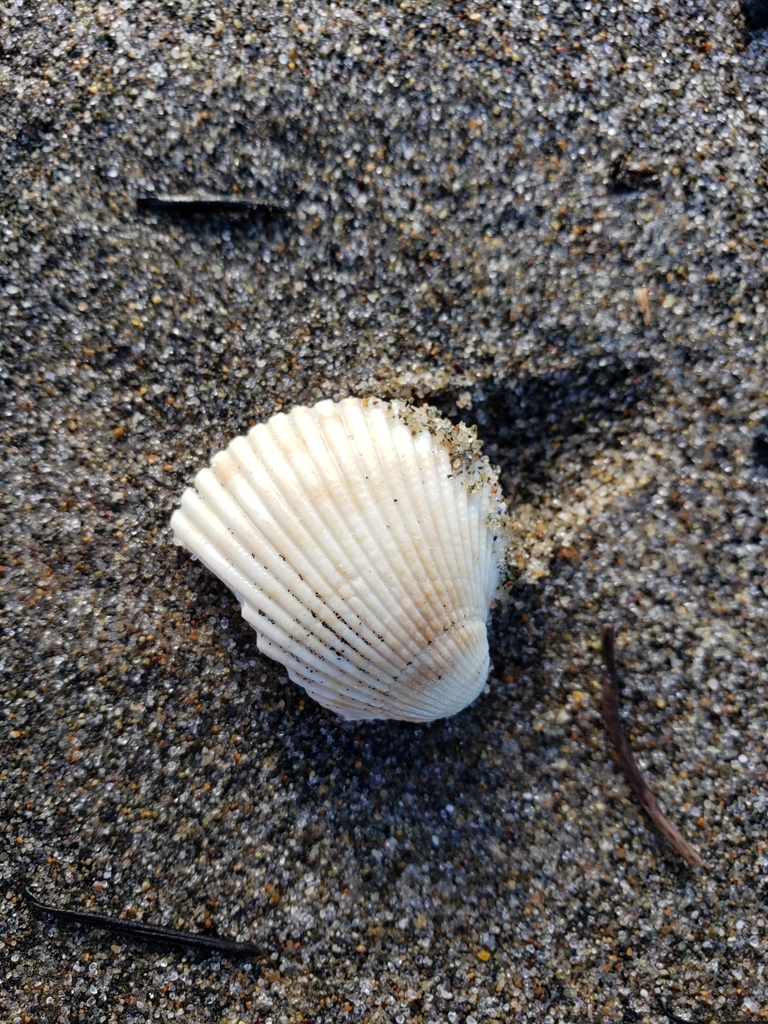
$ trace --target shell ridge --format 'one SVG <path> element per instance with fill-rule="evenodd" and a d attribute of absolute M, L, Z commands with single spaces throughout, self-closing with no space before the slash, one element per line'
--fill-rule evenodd
<path fill-rule="evenodd" d="M 343 684 L 350 689 L 364 687 L 368 693 L 385 697 L 391 690 L 392 678 L 378 680 L 366 672 L 356 668 L 344 655 L 334 651 L 325 644 L 318 644 L 313 636 L 299 637 L 289 622 L 280 621 L 283 617 L 279 608 L 274 617 L 266 611 L 253 605 L 246 601 L 243 607 L 243 618 L 256 629 L 258 649 L 265 650 L 264 644 L 268 643 L 279 647 L 283 653 L 280 660 L 287 667 L 299 667 L 305 672 L 314 674 L 332 684 L 335 679 L 337 685 Z M 301 646 L 296 646 L 299 640 L 305 641 Z"/>
<path fill-rule="evenodd" d="M 200 495 L 191 488 L 184 494 L 182 507 L 192 524 L 200 531 L 197 543 L 207 566 L 239 595 L 244 604 L 243 616 L 254 625 L 258 633 L 269 633 L 267 622 L 272 623 L 283 635 L 292 637 L 315 655 L 357 679 L 389 689 L 398 671 L 383 672 L 380 679 L 370 669 L 371 663 L 368 659 L 353 659 L 350 664 L 349 653 L 340 652 L 328 638 L 318 634 L 318 630 L 325 631 L 326 627 L 320 622 L 313 622 L 312 612 L 285 586 L 278 599 L 237 563 L 237 544 L 221 520 L 208 514 L 208 508 Z M 269 571 L 254 561 L 249 568 L 268 584 L 271 578 Z M 364 662 L 358 666 L 357 660 Z"/>
<path fill-rule="evenodd" d="M 301 601 L 306 610 L 315 592 L 301 571 L 302 564 L 297 565 L 298 558 L 293 558 L 290 563 L 258 526 L 264 524 L 264 517 L 269 515 L 262 505 L 263 514 L 258 514 L 259 496 L 251 488 L 251 495 L 243 494 L 243 487 L 248 485 L 242 476 L 226 471 L 224 482 L 212 473 L 210 479 L 198 477 L 195 484 L 204 486 L 206 499 L 213 504 L 219 498 L 219 516 L 229 519 L 231 532 L 246 547 L 243 556 L 245 570 L 249 547 L 258 546 L 264 559 L 270 564 L 263 566 L 273 573 L 275 579 L 283 582 L 289 594 Z M 336 629 L 330 624 L 331 612 L 323 607 L 324 615 L 313 614 L 333 635 L 371 663 L 378 664 L 379 670 L 389 675 L 398 669 L 399 659 L 386 658 L 349 626 L 341 616 L 334 616 Z M 267 581 L 258 585 L 267 593 L 271 593 Z M 227 511 L 224 506 L 225 495 L 233 506 Z M 336 632 L 340 624 L 343 629 L 343 637 Z M 214 472 L 223 463 L 214 461 Z M 214 488 L 214 481 L 220 489 L 218 494 Z"/>
<path fill-rule="evenodd" d="M 310 676 L 293 669 L 288 671 L 291 679 L 306 690 L 308 694 L 324 706 L 333 710 L 349 720 L 374 719 L 387 717 L 384 703 L 376 703 L 355 695 L 345 690 L 341 692 L 317 682 Z M 268 655 L 280 661 L 276 653 L 270 651 Z"/>
<path fill-rule="evenodd" d="M 402 421 L 398 421 L 396 430 L 391 430 L 385 411 L 377 410 L 371 417 L 371 431 L 383 470 L 390 482 L 390 490 L 401 494 L 402 500 L 398 499 L 399 511 L 412 538 L 423 538 L 420 544 L 413 543 L 416 557 L 424 569 L 425 576 L 434 595 L 432 602 L 438 626 L 431 632 L 436 633 L 450 620 L 450 609 L 456 603 L 446 583 L 448 571 L 431 519 L 424 504 L 424 495 L 420 486 L 421 471 L 418 456 L 410 430 Z M 387 438 L 393 454 L 391 459 L 384 460 L 383 455 Z"/>
<path fill-rule="evenodd" d="M 383 625 L 390 629 L 393 620 L 409 639 L 410 644 L 419 644 L 419 634 L 414 628 L 414 617 L 420 617 L 418 609 L 400 585 L 395 574 L 390 570 L 383 574 L 379 549 L 365 520 L 365 509 L 359 507 L 359 498 L 346 483 L 344 472 L 334 449 L 344 442 L 337 435 L 330 444 L 325 425 L 304 421 L 296 430 L 303 441 L 312 443 L 318 450 L 307 449 L 308 467 L 315 473 L 327 499 L 327 504 L 323 506 L 329 519 L 339 520 L 349 527 L 351 519 L 354 528 L 342 531 L 341 542 L 348 547 L 350 560 L 360 569 L 364 569 L 368 577 L 367 585 L 379 584 L 390 598 L 395 597 L 390 608 L 382 603 L 385 614 L 378 616 Z M 326 450 L 330 449 L 333 474 L 327 471 L 330 460 L 322 458 L 321 444 Z M 351 451 L 353 463 L 357 461 Z"/>
<path fill-rule="evenodd" d="M 359 473 L 358 487 L 350 495 L 351 500 L 361 506 L 361 513 L 370 527 L 369 532 L 371 547 L 366 550 L 367 557 L 387 588 L 392 599 L 406 610 L 408 628 L 415 643 L 421 645 L 423 636 L 433 629 L 433 617 L 417 597 L 431 597 L 426 578 L 418 581 L 414 574 L 414 563 L 405 558 L 399 543 L 406 535 L 400 526 L 400 516 L 390 514 L 394 501 L 386 476 L 382 472 L 380 455 L 367 428 L 366 417 L 356 423 L 344 414 L 356 412 L 354 405 L 347 409 L 348 401 L 339 404 L 339 416 L 337 422 L 326 417 L 319 426 L 334 454 L 337 471 L 341 480 L 351 476 L 350 469 Z M 349 462 L 341 461 L 340 432 L 343 432 Z M 382 566 L 386 566 L 386 573 L 382 575 Z M 434 602 L 427 600 L 428 607 Z"/>
<path fill-rule="evenodd" d="M 282 631 L 277 623 L 270 620 L 266 623 L 255 623 L 253 619 L 247 616 L 245 620 L 256 626 L 257 634 L 257 645 L 262 652 L 274 657 L 273 649 L 279 650 L 281 657 L 274 659 L 280 661 L 289 671 L 296 670 L 306 674 L 311 678 L 313 673 L 330 685 L 335 679 L 337 686 L 345 685 L 350 691 L 361 684 L 366 687 L 372 703 L 379 705 L 389 693 L 389 688 L 376 686 L 366 677 L 345 671 L 342 666 L 330 666 L 336 669 L 332 677 L 328 673 L 329 663 L 327 659 L 317 655 L 313 657 L 303 654 L 300 658 L 296 653 L 295 638 L 289 633 Z M 246 606 L 249 612 L 251 607 Z"/>
<path fill-rule="evenodd" d="M 411 674 L 422 680 L 420 687 L 403 692 L 400 702 L 404 706 L 426 710 L 430 715 L 439 717 L 455 713 L 472 701 L 482 689 L 487 678 L 490 662 L 485 624 L 481 619 L 475 618 L 465 620 L 448 630 L 432 645 L 422 663 L 411 670 Z M 461 682 L 470 683 L 462 692 L 461 701 L 456 700 L 457 664 L 465 675 Z"/>
<path fill-rule="evenodd" d="M 416 606 L 420 620 L 427 631 L 431 628 L 430 617 L 413 597 L 416 592 L 422 593 L 431 582 L 423 571 L 416 573 L 421 567 L 419 560 L 414 560 L 416 550 L 403 524 L 401 510 L 395 497 L 387 471 L 388 461 L 385 456 L 384 448 L 389 438 L 375 438 L 370 431 L 369 417 L 357 415 L 362 411 L 354 407 L 347 408 L 347 403 L 342 402 L 340 410 L 348 433 L 353 437 L 357 455 L 365 478 L 364 483 L 378 526 L 382 528 L 378 535 L 379 539 L 378 550 L 379 556 L 386 562 L 391 573 L 398 582 L 398 586 Z M 406 503 L 401 493 L 401 505 Z M 402 548 L 403 543 L 408 550 L 404 552 Z"/>
<path fill-rule="evenodd" d="M 493 533 L 482 510 L 491 497 L 487 494 L 488 488 L 483 488 L 482 492 L 470 496 L 474 505 L 473 512 L 476 528 L 476 557 L 480 569 L 478 573 L 477 594 L 478 606 L 486 616 L 489 603 L 488 589 L 493 570 Z"/>
<path fill-rule="evenodd" d="M 422 432 L 415 437 L 410 462 L 412 477 L 420 485 L 411 492 L 418 497 L 419 517 L 422 527 L 430 530 L 434 541 L 430 554 L 440 566 L 440 576 L 444 582 L 447 601 L 446 609 L 460 606 L 461 602 L 456 585 L 457 570 L 455 557 L 446 543 L 447 539 L 438 515 L 442 508 L 439 498 L 439 488 L 435 487 L 434 467 L 432 458 L 424 459 L 424 447 L 432 453 L 435 440 L 427 433 Z"/>
<path fill-rule="evenodd" d="M 468 524 L 468 536 L 470 540 L 470 550 L 469 555 L 473 571 L 471 577 L 474 582 L 473 593 L 473 603 L 479 612 L 486 607 L 486 596 L 489 568 L 487 540 L 488 530 L 481 513 L 481 508 L 485 493 L 470 493 L 465 489 Z"/>
<path fill-rule="evenodd" d="M 400 481 L 392 479 L 392 468 L 398 465 L 397 451 L 391 437 L 391 425 L 387 424 L 388 429 L 377 434 L 372 431 L 371 416 L 357 419 L 358 409 L 345 409 L 342 402 L 342 415 L 350 412 L 348 422 L 361 450 L 360 455 L 367 477 L 366 484 L 377 510 L 378 520 L 390 526 L 387 543 L 382 546 L 381 556 L 386 558 L 393 572 L 397 572 L 400 585 L 415 604 L 419 605 L 419 598 L 426 602 L 427 612 L 422 613 L 423 629 L 419 631 L 419 638 L 434 633 L 435 623 L 444 620 L 444 608 L 419 548 L 413 541 L 413 528 L 407 523 L 408 513 L 411 509 L 410 498 Z M 387 516 L 383 513 L 382 505 L 387 507 Z"/>
<path fill-rule="evenodd" d="M 217 558 L 210 558 L 209 546 L 212 546 L 206 536 L 187 515 L 182 507 L 175 509 L 171 519 L 171 524 L 176 536 L 187 549 L 193 552 L 200 562 L 205 565 L 207 569 L 223 580 L 217 569 Z M 181 498 L 186 498 L 186 490 Z"/>
<path fill-rule="evenodd" d="M 242 494 L 242 477 L 226 472 L 226 483 L 219 479 L 214 470 L 202 470 L 195 479 L 195 485 L 202 498 L 213 507 L 222 521 L 227 520 L 232 537 L 240 543 L 240 552 L 237 559 L 246 575 L 251 577 L 255 585 L 273 600 L 278 600 L 278 582 L 283 584 L 291 600 L 291 610 L 301 609 L 305 613 L 302 622 L 307 622 L 307 609 L 311 609 L 316 594 L 301 571 L 301 559 L 294 555 L 289 563 L 259 527 L 258 522 L 245 506 L 245 498 Z M 352 660 L 363 659 L 388 678 L 402 668 L 403 657 L 385 657 L 373 644 L 368 642 L 340 616 L 334 614 L 321 598 L 320 607 L 311 613 L 329 634 L 348 648 Z M 263 564 L 259 565 L 251 552 L 257 548 L 260 552 Z M 258 494 L 251 497 L 258 503 Z M 252 596 L 251 603 L 258 604 Z"/>
<path fill-rule="evenodd" d="M 322 665 L 312 665 L 296 657 L 292 643 L 289 647 L 278 641 L 277 635 L 272 638 L 259 634 L 262 639 L 258 645 L 260 650 L 286 667 L 291 678 L 303 685 L 327 706 L 336 707 L 340 701 L 359 708 L 375 708 L 380 709 L 385 707 L 389 692 L 363 683 L 362 688 L 359 680 L 338 674 L 329 676 Z"/>
<path fill-rule="evenodd" d="M 366 587 L 362 587 L 355 573 L 355 566 L 343 545 L 336 543 L 336 537 L 309 502 L 305 494 L 298 490 L 293 510 L 281 486 L 281 471 L 286 469 L 282 459 L 269 459 L 274 448 L 260 446 L 258 452 L 249 444 L 249 454 L 240 450 L 233 452 L 235 458 L 244 458 L 243 470 L 249 475 L 261 465 L 266 472 L 261 497 L 277 525 L 279 534 L 288 537 L 311 563 L 320 579 L 324 580 L 330 591 L 353 591 L 356 603 L 362 606 L 357 614 L 362 624 L 386 619 L 386 611 L 378 594 Z M 399 643 L 408 646 L 407 632 L 392 629 Z M 292 531 L 284 530 L 281 524 L 284 520 L 290 523 L 292 515 L 296 517 Z M 371 628 L 370 633 L 380 641 L 381 633 Z M 390 643 L 386 648 L 396 655 Z M 283 452 L 281 446 L 274 456 Z M 345 602 L 339 606 L 344 609 Z"/>
<path fill-rule="evenodd" d="M 331 494 L 337 497 L 343 490 L 344 498 L 338 512 L 344 515 L 350 506 L 354 507 L 358 515 L 365 521 L 368 546 L 360 547 L 366 561 L 377 574 L 389 593 L 394 594 L 400 590 L 405 590 L 400 579 L 387 558 L 383 560 L 387 574 L 382 575 L 382 545 L 378 537 L 383 537 L 385 545 L 390 543 L 387 530 L 388 525 L 382 511 L 360 447 L 362 440 L 343 418 L 343 406 L 347 403 L 341 402 L 337 417 L 325 416 L 321 418 L 316 414 L 314 424 L 305 424 L 305 441 L 310 442 L 312 428 L 319 433 L 329 453 L 333 468 L 333 473 L 324 474 L 326 484 Z M 354 480 L 355 486 L 348 486 L 350 480 Z"/>
<path fill-rule="evenodd" d="M 462 474 L 455 474 L 451 462 L 450 456 L 444 448 L 441 453 L 441 466 L 436 471 L 436 482 L 440 489 L 445 516 L 446 528 L 454 534 L 448 538 L 449 547 L 456 560 L 459 589 L 465 602 L 473 607 L 477 607 L 477 571 L 479 567 L 475 564 L 473 556 L 473 523 L 469 508 L 467 486 Z"/>
<path fill-rule="evenodd" d="M 245 605 L 250 605 L 255 596 L 264 604 L 264 615 L 277 619 L 288 614 L 279 606 L 273 607 L 271 600 L 258 590 L 248 577 L 222 551 L 222 533 L 226 532 L 224 526 L 204 518 L 208 511 L 198 493 L 190 488 L 184 493 L 182 507 L 174 515 L 174 528 L 182 539 L 189 544 L 203 563 L 228 586 L 234 591 Z"/>
<path fill-rule="evenodd" d="M 389 693 L 372 691 L 369 687 L 364 693 L 358 685 L 343 685 L 340 680 L 321 675 L 311 669 L 291 668 L 291 678 L 301 675 L 311 691 L 320 696 L 325 703 L 331 702 L 334 707 L 343 704 L 353 708 L 364 709 L 368 714 L 372 708 L 386 713 Z"/>
<path fill-rule="evenodd" d="M 232 458 L 241 468 L 244 477 L 239 500 L 249 516 L 278 556 L 284 559 L 288 557 L 300 568 L 306 580 L 316 577 L 313 582 L 330 600 L 338 592 L 339 572 L 330 558 L 319 545 L 317 538 L 303 521 L 292 531 L 287 531 L 281 524 L 292 513 L 287 501 L 268 473 L 268 467 L 264 465 L 250 445 L 234 450 L 230 444 Z M 365 605 L 361 612 L 352 608 L 354 623 L 348 623 L 354 633 L 356 627 L 375 639 L 373 632 L 367 629 L 366 624 L 373 610 Z M 337 609 L 342 608 L 349 613 L 350 603 L 339 600 L 333 610 L 339 621 L 347 622 Z M 333 549 L 335 564 L 344 563 L 344 555 L 341 549 Z M 257 475 L 262 476 L 263 486 L 257 486 Z M 289 553 L 284 554 L 281 548 Z"/>
<path fill-rule="evenodd" d="M 442 447 L 440 462 L 433 467 L 433 486 L 440 497 L 439 504 L 443 514 L 440 521 L 440 527 L 443 532 L 444 542 L 450 555 L 455 578 L 459 605 L 466 603 L 474 605 L 474 584 L 472 576 L 472 566 L 468 535 L 470 522 L 466 507 L 466 483 L 452 465 L 450 454 Z"/>

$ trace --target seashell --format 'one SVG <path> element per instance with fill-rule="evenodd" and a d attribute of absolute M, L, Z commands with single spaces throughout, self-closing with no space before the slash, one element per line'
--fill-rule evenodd
<path fill-rule="evenodd" d="M 196 476 L 170 521 L 176 538 L 237 594 L 245 619 L 256 628 L 258 649 L 287 668 L 289 676 L 319 702 L 349 719 L 395 719 L 423 722 L 454 714 L 471 702 L 483 688 L 490 666 L 486 625 L 506 547 L 505 510 L 497 479 L 473 431 L 440 418 L 432 409 L 373 399 L 346 398 L 280 413 L 235 439 Z"/>

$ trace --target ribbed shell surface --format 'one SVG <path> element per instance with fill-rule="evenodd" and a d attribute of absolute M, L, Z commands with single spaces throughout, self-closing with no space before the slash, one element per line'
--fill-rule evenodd
<path fill-rule="evenodd" d="M 351 398 L 277 415 L 235 440 L 196 476 L 170 521 L 176 538 L 232 589 L 241 603 L 243 616 L 257 629 L 259 649 L 285 666 L 290 677 L 320 703 L 349 719 L 388 718 L 424 722 L 456 713 L 479 695 L 490 669 L 486 624 L 498 577 L 499 539 L 488 521 L 490 483 L 470 483 L 452 468 L 450 451 L 427 429 L 413 429 L 384 401 Z"/>

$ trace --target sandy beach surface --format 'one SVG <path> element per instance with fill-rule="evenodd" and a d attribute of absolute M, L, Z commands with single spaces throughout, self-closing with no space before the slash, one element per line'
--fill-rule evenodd
<path fill-rule="evenodd" d="M 224 1024 L 484 1024 L 489 1021 L 663 1023 L 663 1007 L 696 1024 L 768 1018 L 768 671 L 766 653 L 768 614 L 768 315 L 768 38 L 748 32 L 736 1 L 392 3 L 8 2 L 0 12 L 0 517 L 0 1017 L 9 1023 L 182 1021 Z M 279 410 L 350 394 L 422 400 L 477 427 L 508 495 L 516 545 L 507 598 L 493 611 L 489 686 L 467 711 L 425 727 L 389 722 L 348 724 L 316 705 L 261 654 L 229 591 L 170 540 L 169 515 L 192 474 L 235 435 Z M 666 810 L 700 852 L 707 868 L 693 872 L 651 827 L 614 759 L 600 716 L 600 628 L 616 624 L 623 720 L 639 762 Z M 20 891 L 24 884 L 45 904 L 252 942 L 259 955 L 244 959 L 159 946 L 35 917 Z M 170 210 L 137 200 L 187 192 L 262 200 L 257 210 Z"/>

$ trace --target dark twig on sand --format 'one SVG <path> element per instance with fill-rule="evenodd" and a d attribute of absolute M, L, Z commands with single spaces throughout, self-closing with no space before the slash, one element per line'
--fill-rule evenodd
<path fill-rule="evenodd" d="M 635 760 L 621 725 L 618 708 L 619 683 L 615 660 L 615 635 L 613 625 L 604 625 L 602 631 L 603 682 L 602 695 L 604 719 L 626 778 L 647 813 L 660 832 L 665 836 L 677 852 L 693 867 L 702 867 L 704 862 L 697 852 L 680 833 L 660 809 L 654 795 L 645 781 Z"/>
<path fill-rule="evenodd" d="M 124 936 L 135 941 L 143 941 L 213 953 L 217 952 L 226 956 L 242 958 L 259 956 L 263 950 L 249 944 L 220 938 L 179 931 L 138 921 L 128 921 L 110 916 L 80 911 L 61 909 L 44 904 L 35 898 L 28 889 L 22 888 L 22 894 L 36 915 L 49 917 L 55 920 L 90 928 L 102 929 L 110 933 Z"/>
<path fill-rule="evenodd" d="M 141 211 L 149 211 L 184 216 L 245 215 L 249 214 L 272 215 L 284 214 L 290 211 L 289 205 L 281 200 L 252 198 L 232 195 L 202 194 L 177 194 L 141 196 L 136 199 L 136 206 Z"/>

